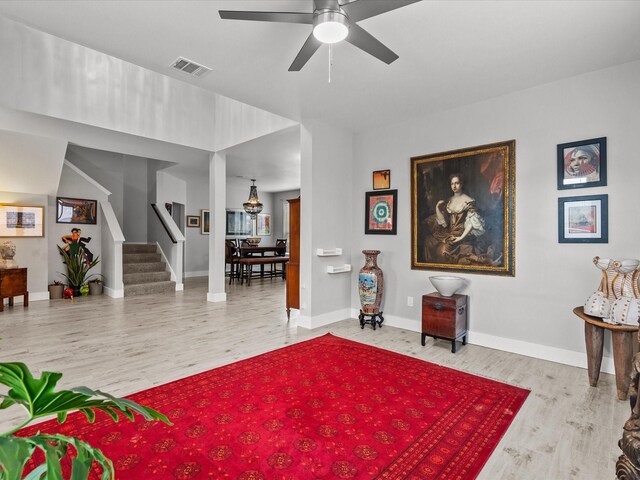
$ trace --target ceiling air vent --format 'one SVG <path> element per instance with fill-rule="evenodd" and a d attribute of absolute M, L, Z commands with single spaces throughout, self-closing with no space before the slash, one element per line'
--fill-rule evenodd
<path fill-rule="evenodd" d="M 195 77 L 201 77 L 212 70 L 211 68 L 198 64 L 185 58 L 180 57 L 170 65 L 175 69 Z"/>

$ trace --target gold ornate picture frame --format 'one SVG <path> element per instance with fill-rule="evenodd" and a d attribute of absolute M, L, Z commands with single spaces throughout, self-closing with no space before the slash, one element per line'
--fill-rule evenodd
<path fill-rule="evenodd" d="M 412 253 L 411 268 L 419 270 L 438 270 L 454 272 L 511 276 L 515 276 L 515 140 L 420 156 L 411 158 L 411 175 Z"/>

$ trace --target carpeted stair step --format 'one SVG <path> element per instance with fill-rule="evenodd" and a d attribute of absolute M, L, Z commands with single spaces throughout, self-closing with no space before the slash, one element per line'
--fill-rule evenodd
<path fill-rule="evenodd" d="M 175 281 L 162 281 L 160 282 L 156 282 L 139 284 L 127 285 L 124 286 L 124 296 L 126 297 L 130 296 L 145 295 L 175 292 Z"/>
<path fill-rule="evenodd" d="M 153 263 L 161 261 L 161 253 L 124 253 L 123 256 L 123 264 L 140 263 Z"/>
<path fill-rule="evenodd" d="M 137 244 L 123 243 L 123 254 L 144 253 L 157 253 L 157 245 L 153 244 Z"/>
<path fill-rule="evenodd" d="M 123 273 L 126 274 L 142 273 L 149 272 L 166 272 L 166 266 L 164 262 L 154 262 L 152 263 L 133 263 L 123 264 Z"/>
<path fill-rule="evenodd" d="M 158 272 L 127 273 L 123 275 L 123 281 L 125 285 L 140 284 L 153 283 L 158 282 L 169 281 L 171 276 L 169 272 L 163 271 Z"/>

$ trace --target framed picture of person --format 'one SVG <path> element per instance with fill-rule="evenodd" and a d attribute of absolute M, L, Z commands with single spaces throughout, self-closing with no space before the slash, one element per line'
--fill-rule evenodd
<path fill-rule="evenodd" d="M 558 199 L 558 221 L 559 243 L 608 243 L 608 194 L 586 196 L 566 197 Z"/>
<path fill-rule="evenodd" d="M 366 192 L 365 203 L 365 234 L 378 234 L 397 235 L 397 190 L 386 190 L 382 191 Z"/>
<path fill-rule="evenodd" d="M 606 137 L 592 139 L 560 144 L 557 145 L 557 162 L 558 190 L 567 189 L 607 186 Z"/>
<path fill-rule="evenodd" d="M 502 142 L 419 156 L 411 158 L 411 269 L 430 270 L 511 276 L 515 276 L 515 140 Z"/>

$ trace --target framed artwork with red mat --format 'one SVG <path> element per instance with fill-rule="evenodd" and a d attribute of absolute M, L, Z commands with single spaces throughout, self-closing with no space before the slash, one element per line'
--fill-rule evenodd
<path fill-rule="evenodd" d="M 121 420 L 117 425 L 99 411 L 94 424 L 88 423 L 83 414 L 72 414 L 63 425 L 51 420 L 22 430 L 17 435 L 28 436 L 37 431 L 77 436 L 102 450 L 114 463 L 118 480 L 215 478 L 249 480 L 381 479 L 385 480 L 472 479 L 476 477 L 509 426 L 528 395 L 527 390 L 429 363 L 425 361 L 327 334 L 319 337 L 131 395 L 132 400 L 159 410 L 171 419 L 173 426 L 155 422 Z M 101 473 L 96 466 L 90 478 L 99 479 Z"/>

